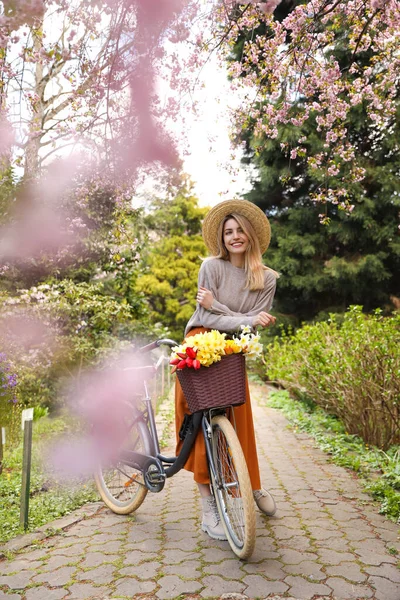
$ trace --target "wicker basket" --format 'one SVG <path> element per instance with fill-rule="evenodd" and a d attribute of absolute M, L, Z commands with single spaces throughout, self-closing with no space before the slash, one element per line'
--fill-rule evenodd
<path fill-rule="evenodd" d="M 177 371 L 178 378 L 180 383 L 191 413 L 212 408 L 243 404 L 246 400 L 246 391 L 245 358 L 243 354 L 232 354 L 227 356 L 222 357 L 221 361 L 208 367 L 202 367 L 197 370 L 190 368 Z"/>

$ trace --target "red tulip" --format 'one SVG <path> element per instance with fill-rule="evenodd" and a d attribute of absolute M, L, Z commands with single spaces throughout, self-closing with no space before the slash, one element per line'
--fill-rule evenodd
<path fill-rule="evenodd" d="M 191 347 L 187 347 L 186 349 L 186 353 L 189 358 L 191 359 L 195 359 L 196 357 L 197 352 Z"/>
<path fill-rule="evenodd" d="M 193 359 L 189 357 L 187 358 L 186 359 L 186 363 L 187 367 L 193 367 Z"/>
<path fill-rule="evenodd" d="M 197 370 L 201 367 L 201 364 L 199 360 L 198 359 L 194 359 L 196 360 L 193 360 L 193 368 Z"/>
<path fill-rule="evenodd" d="M 186 360 L 180 360 L 180 361 L 177 365 L 177 369 L 182 369 L 186 368 L 187 365 Z"/>
<path fill-rule="evenodd" d="M 187 357 L 186 353 L 182 353 L 178 352 L 177 355 L 179 357 L 182 359 L 186 359 L 186 355 Z"/>
<path fill-rule="evenodd" d="M 170 364 L 173 365 L 177 365 L 180 361 L 181 359 L 177 357 L 175 358 L 170 360 Z"/>

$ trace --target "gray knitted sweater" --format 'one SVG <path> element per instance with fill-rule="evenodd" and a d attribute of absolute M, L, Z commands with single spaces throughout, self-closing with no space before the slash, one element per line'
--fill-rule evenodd
<path fill-rule="evenodd" d="M 246 277 L 245 270 L 234 266 L 228 261 L 216 258 L 209 258 L 204 261 L 200 268 L 198 279 L 198 285 L 207 288 L 212 292 L 214 299 L 211 309 L 207 310 L 198 304 L 196 310 L 190 319 L 185 329 L 185 336 L 192 328 L 201 326 L 226 332 L 233 332 L 238 330 L 241 325 L 252 325 L 253 317 L 262 311 L 268 312 L 271 308 L 276 286 L 276 277 L 273 271 L 266 269 L 264 277 L 265 284 L 263 290 L 250 291 L 246 286 Z"/>

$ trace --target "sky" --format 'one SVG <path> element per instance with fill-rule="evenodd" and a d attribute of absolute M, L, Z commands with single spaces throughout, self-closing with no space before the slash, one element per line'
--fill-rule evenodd
<path fill-rule="evenodd" d="M 195 184 L 195 190 L 201 206 L 211 206 L 222 200 L 234 197 L 248 190 L 250 186 L 246 171 L 240 164 L 241 150 L 233 150 L 229 137 L 229 121 L 228 108 L 233 106 L 236 100 L 229 90 L 229 83 L 224 70 L 217 65 L 215 61 L 210 61 L 205 70 L 203 77 L 205 85 L 204 89 L 195 89 L 195 95 L 199 103 L 199 116 L 189 120 L 188 140 L 189 144 L 188 155 L 183 155 L 184 169 L 191 177 Z"/>
<path fill-rule="evenodd" d="M 236 197 L 248 190 L 250 186 L 245 168 L 240 164 L 241 151 L 232 148 L 229 136 L 229 108 L 233 108 L 240 100 L 237 94 L 232 94 L 225 69 L 219 65 L 216 57 L 212 55 L 200 72 L 195 74 L 197 82 L 192 91 L 192 96 L 197 104 L 197 116 L 186 106 L 182 106 L 182 111 L 185 115 L 185 139 L 179 135 L 180 125 L 169 124 L 172 130 L 181 141 L 178 149 L 184 164 L 183 170 L 191 177 L 200 206 L 212 206 L 222 200 Z M 171 89 L 165 88 L 165 93 L 170 95 Z"/>

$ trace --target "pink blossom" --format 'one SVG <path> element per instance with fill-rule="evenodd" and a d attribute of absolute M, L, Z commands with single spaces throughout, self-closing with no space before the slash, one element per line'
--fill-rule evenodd
<path fill-rule="evenodd" d="M 146 367 L 143 358 L 129 351 L 112 360 L 108 359 L 97 369 L 85 372 L 77 381 L 71 381 L 69 385 L 69 409 L 74 416 L 79 418 L 86 432 L 81 436 L 61 438 L 49 449 L 47 460 L 51 469 L 67 478 L 91 476 L 99 464 L 112 463 L 125 443 L 130 432 L 130 425 L 134 417 L 135 397 L 142 392 L 144 379 L 149 381 L 155 373 L 152 366 Z"/>

